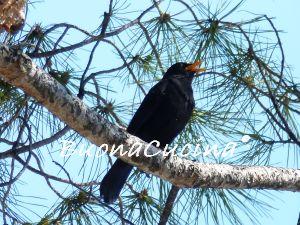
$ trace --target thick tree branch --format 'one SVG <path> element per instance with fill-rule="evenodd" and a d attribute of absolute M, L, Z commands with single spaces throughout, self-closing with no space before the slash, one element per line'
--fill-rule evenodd
<path fill-rule="evenodd" d="M 88 107 L 77 97 L 69 94 L 63 86 L 44 71 L 38 68 L 28 56 L 12 50 L 7 47 L 2 45 L 0 48 L 0 77 L 12 85 L 22 89 L 25 93 L 33 97 L 64 122 L 73 129 L 96 145 L 108 144 L 109 149 L 123 145 L 124 152 L 137 147 L 137 143 L 141 144 L 140 150 L 137 150 L 139 157 L 135 154 L 131 157 L 127 154 L 121 155 L 117 154 L 118 157 L 144 171 L 155 175 L 170 182 L 178 187 L 195 188 L 201 187 L 208 188 L 235 188 L 239 189 L 252 188 L 296 191 L 300 191 L 300 170 L 260 166 L 238 166 L 219 164 L 209 164 L 199 163 L 177 157 L 164 156 L 161 150 L 152 146 L 149 147 L 147 143 L 127 133 L 122 129 L 112 124 Z M 147 158 L 147 154 L 153 156 Z M 143 151 L 147 148 L 147 152 Z"/>

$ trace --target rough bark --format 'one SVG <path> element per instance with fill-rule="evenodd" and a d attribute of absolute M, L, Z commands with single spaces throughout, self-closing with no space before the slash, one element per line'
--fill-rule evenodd
<path fill-rule="evenodd" d="M 24 13 L 26 2 L 28 1 L 24 0 L 0 0 L 0 28 L 4 28 L 7 32 L 9 32 L 13 33 L 19 30 L 24 25 L 25 15 L 25 11 Z"/>
<path fill-rule="evenodd" d="M 118 157 L 146 172 L 157 176 L 170 182 L 178 187 L 193 188 L 235 188 L 239 189 L 252 188 L 296 191 L 300 191 L 300 170 L 260 166 L 238 166 L 222 164 L 209 164 L 195 162 L 181 158 L 177 156 L 172 157 L 164 156 L 160 150 L 152 146 L 147 150 L 148 155 L 156 155 L 149 158 L 143 150 L 147 147 L 146 143 L 134 136 L 130 135 L 122 129 L 107 121 L 93 110 L 88 107 L 78 98 L 68 93 L 64 87 L 43 70 L 37 67 L 29 57 L 19 52 L 10 49 L 6 46 L 0 45 L 0 78 L 2 78 L 7 82 L 21 89 L 26 93 L 34 98 L 50 111 L 73 129 L 96 145 L 107 144 L 109 147 L 123 145 L 124 151 L 128 151 L 138 143 L 143 144 L 139 152 L 139 156 L 135 155 L 131 157 L 127 154 Z"/>

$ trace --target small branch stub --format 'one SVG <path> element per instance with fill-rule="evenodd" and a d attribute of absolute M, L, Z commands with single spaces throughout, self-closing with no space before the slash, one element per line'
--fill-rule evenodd
<path fill-rule="evenodd" d="M 25 12 L 24 12 L 27 0 L 0 0 L 0 29 L 4 28 L 7 32 L 11 33 L 15 33 L 23 27 L 25 19 Z"/>

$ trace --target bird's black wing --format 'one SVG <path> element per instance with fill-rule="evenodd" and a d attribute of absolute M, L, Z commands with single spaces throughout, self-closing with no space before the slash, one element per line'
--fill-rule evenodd
<path fill-rule="evenodd" d="M 131 134 L 136 136 L 139 132 L 140 128 L 146 124 L 153 115 L 159 116 L 159 106 L 163 103 L 164 99 L 164 92 L 166 88 L 167 84 L 167 81 L 162 80 L 159 82 L 154 86 L 153 86 L 145 97 L 141 104 L 137 110 L 128 126 L 127 131 Z"/>

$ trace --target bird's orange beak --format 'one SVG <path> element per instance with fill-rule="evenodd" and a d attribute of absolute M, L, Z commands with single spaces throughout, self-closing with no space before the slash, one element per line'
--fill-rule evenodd
<path fill-rule="evenodd" d="M 204 68 L 200 68 L 201 62 L 202 61 L 198 60 L 196 61 L 192 64 L 186 67 L 185 68 L 186 71 L 189 72 L 198 73 L 206 71 L 206 69 Z"/>

